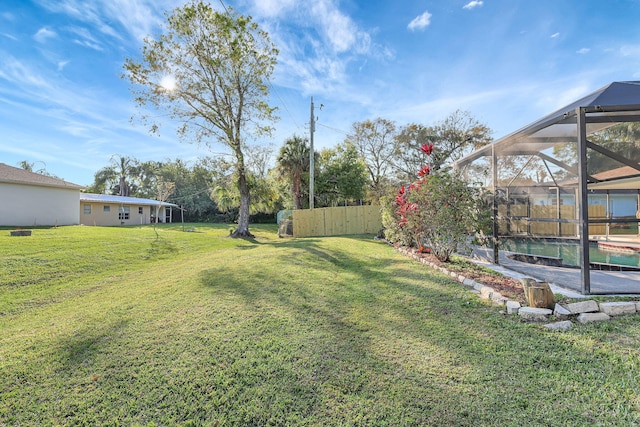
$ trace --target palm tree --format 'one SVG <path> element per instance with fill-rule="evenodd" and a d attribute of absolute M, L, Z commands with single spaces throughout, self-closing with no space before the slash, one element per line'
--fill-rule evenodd
<path fill-rule="evenodd" d="M 138 179 L 139 169 L 138 161 L 129 157 L 118 155 L 113 155 L 110 160 L 111 164 L 99 170 L 94 176 L 94 182 L 90 188 L 94 191 L 101 193 L 106 191 L 108 186 L 110 188 L 113 195 L 128 196 L 132 193 L 132 182 Z"/>
<path fill-rule="evenodd" d="M 30 162 L 26 160 L 21 160 L 17 165 L 18 167 L 27 171 L 32 172 L 34 171 L 34 167 L 35 163 Z"/>
<path fill-rule="evenodd" d="M 113 165 L 114 161 L 114 158 L 118 157 L 115 162 L 117 174 L 118 174 L 118 185 L 119 191 L 118 195 L 123 196 L 129 196 L 131 191 L 131 186 L 127 179 L 128 178 L 136 179 L 138 174 L 138 162 L 134 159 L 118 155 L 114 155 L 111 159 Z"/>
<path fill-rule="evenodd" d="M 23 160 L 17 163 L 18 167 L 27 171 L 37 173 L 43 175 L 52 177 L 57 178 L 56 176 L 46 171 L 46 165 L 43 161 L 31 162 Z M 39 169 L 36 169 L 36 163 L 42 163 L 43 167 Z"/>
<path fill-rule="evenodd" d="M 302 209 L 303 205 L 302 179 L 303 173 L 309 171 L 309 148 L 307 139 L 295 135 L 287 140 L 281 148 L 277 160 L 280 177 L 290 180 L 294 206 L 295 209 Z"/>

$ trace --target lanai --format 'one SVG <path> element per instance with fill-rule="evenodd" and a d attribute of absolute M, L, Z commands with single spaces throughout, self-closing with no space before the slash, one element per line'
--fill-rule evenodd
<path fill-rule="evenodd" d="M 470 182 L 474 182 L 491 190 L 492 216 L 493 260 L 498 263 L 498 248 L 502 237 L 520 235 L 524 236 L 562 239 L 579 239 L 579 257 L 581 290 L 583 294 L 604 293 L 597 289 L 591 290 L 591 265 L 589 257 L 589 237 L 606 230 L 607 238 L 611 237 L 609 230 L 616 227 L 634 227 L 635 236 L 626 235 L 624 239 L 638 238 L 637 219 L 628 215 L 611 215 L 610 196 L 635 194 L 635 210 L 638 211 L 640 192 L 640 152 L 632 148 L 640 144 L 640 135 L 626 132 L 618 125 L 640 122 L 640 80 L 612 83 L 472 153 L 456 162 L 455 167 L 466 175 Z M 602 195 L 606 195 L 606 206 L 596 203 Z"/>

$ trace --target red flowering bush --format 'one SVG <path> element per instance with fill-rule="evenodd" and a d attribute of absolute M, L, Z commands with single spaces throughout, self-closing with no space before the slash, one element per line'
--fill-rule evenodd
<path fill-rule="evenodd" d="M 407 187 L 402 186 L 392 199 L 388 198 L 383 201 L 383 223 L 387 240 L 400 245 L 427 248 L 441 261 L 445 262 L 449 260 L 451 255 L 458 250 L 475 235 L 488 212 L 482 208 L 482 200 L 479 193 L 474 189 L 469 187 L 466 181 L 456 174 L 446 171 L 431 172 L 429 165 L 425 165 L 418 173 L 418 179 Z M 430 156 L 433 150 L 433 144 L 425 144 L 420 149 Z"/>
<path fill-rule="evenodd" d="M 429 156 L 432 154 L 433 148 L 433 143 L 428 143 L 430 144 L 424 144 L 421 146 L 421 150 L 427 155 Z"/>

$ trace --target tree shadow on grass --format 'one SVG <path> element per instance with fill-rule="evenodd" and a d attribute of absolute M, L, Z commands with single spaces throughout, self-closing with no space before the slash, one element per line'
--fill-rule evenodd
<path fill-rule="evenodd" d="M 62 366 L 62 371 L 66 372 L 70 374 L 75 372 L 76 368 L 91 366 L 96 356 L 100 354 L 104 347 L 108 346 L 114 336 L 118 335 L 120 331 L 127 327 L 129 320 L 119 318 L 112 323 L 88 326 L 81 330 L 77 331 L 72 335 L 60 339 L 58 344 L 59 348 L 59 356 Z"/>
<path fill-rule="evenodd" d="M 160 237 L 152 240 L 149 247 L 146 251 L 146 253 L 143 257 L 146 259 L 164 259 L 169 258 L 173 255 L 176 255 L 179 251 L 178 247 L 170 240 Z"/>
<path fill-rule="evenodd" d="M 371 404 L 379 399 L 382 412 L 393 411 L 395 404 L 387 393 L 398 377 L 407 378 L 420 375 L 410 371 L 392 356 L 384 353 L 389 349 L 379 347 L 392 336 L 408 335 L 411 342 L 438 338 L 431 337 L 419 327 L 407 327 L 413 322 L 420 322 L 418 312 L 424 305 L 402 307 L 405 300 L 417 301 L 428 300 L 435 291 L 405 284 L 406 280 L 415 280 L 414 274 L 407 277 L 390 274 L 388 270 L 398 261 L 396 257 L 372 258 L 357 256 L 345 249 L 327 249 L 313 242 L 286 243 L 288 259 L 274 257 L 273 264 L 282 265 L 283 275 L 274 274 L 273 270 L 248 271 L 220 266 L 204 271 L 201 276 L 201 283 L 219 292 L 240 297 L 251 317 L 259 313 L 266 318 L 287 313 L 295 320 L 295 332 L 287 331 L 289 338 L 301 343 L 299 355 L 311 369 L 305 376 L 319 394 L 328 389 L 347 400 L 365 397 Z M 416 383 L 438 396 L 451 395 L 450 385 L 425 375 Z M 405 410 L 409 411 L 420 391 L 414 385 L 408 390 L 395 390 L 405 395 Z M 388 320 L 385 328 L 381 326 L 387 312 L 394 312 L 391 318 L 399 319 L 396 324 Z M 290 263 L 309 274 L 297 272 L 289 276 L 286 272 Z M 469 332 L 458 327 L 451 335 L 462 336 Z M 334 280 L 332 274 L 354 276 L 346 281 L 341 277 Z M 436 345 L 443 346 L 447 341 L 443 338 Z M 396 328 L 401 334 L 391 331 Z M 346 245 L 354 241 L 345 240 Z M 438 406 L 435 402 L 432 409 Z"/>
<path fill-rule="evenodd" d="M 274 274 L 273 270 L 245 271 L 220 267 L 202 272 L 202 283 L 217 290 L 241 297 L 249 310 L 261 311 L 268 317 L 274 307 L 289 312 L 297 322 L 299 334 L 309 334 L 313 341 L 296 336 L 308 348 L 304 353 L 316 370 L 312 378 L 318 390 L 333 387 L 345 396 L 362 393 L 379 400 L 382 409 L 388 396 L 377 387 L 382 383 L 396 393 L 411 395 L 412 391 L 394 389 L 390 377 L 409 378 L 429 393 L 421 422 L 469 425 L 492 422 L 498 408 L 522 421 L 544 422 L 545 411 L 554 411 L 582 423 L 597 423 L 598 415 L 573 404 L 584 399 L 580 391 L 583 379 L 587 378 L 610 392 L 599 400 L 604 404 L 611 404 L 619 398 L 628 409 L 635 405 L 606 379 L 630 375 L 614 363 L 608 364 L 605 373 L 592 372 L 591 360 L 599 366 L 601 357 L 624 358 L 630 364 L 638 357 L 613 352 L 596 354 L 587 346 L 580 345 L 580 331 L 567 340 L 566 335 L 550 333 L 536 325 L 525 324 L 517 317 L 503 317 L 497 307 L 481 301 L 466 288 L 450 278 L 415 261 L 392 254 L 373 257 L 353 255 L 353 250 L 322 247 L 320 239 L 267 243 L 283 249 L 284 258 L 275 254 L 272 263 L 286 272 L 290 263 L 308 271 L 307 275 Z M 359 251 L 366 251 L 366 245 L 378 243 L 345 239 L 345 245 L 360 245 Z M 563 409 L 548 399 L 549 393 L 562 393 Z M 351 281 L 332 280 L 329 271 L 354 277 Z M 568 383 L 574 392 L 564 393 Z M 410 408 L 414 403 L 406 400 L 405 405 Z"/>

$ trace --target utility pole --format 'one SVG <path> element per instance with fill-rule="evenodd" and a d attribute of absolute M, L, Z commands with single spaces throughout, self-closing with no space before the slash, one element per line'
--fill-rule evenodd
<path fill-rule="evenodd" d="M 309 172 L 309 209 L 314 209 L 314 137 L 315 125 L 314 108 L 313 97 L 311 97 L 310 110 L 310 152 L 309 163 L 310 167 Z"/>

